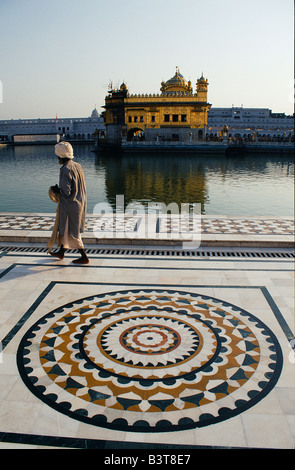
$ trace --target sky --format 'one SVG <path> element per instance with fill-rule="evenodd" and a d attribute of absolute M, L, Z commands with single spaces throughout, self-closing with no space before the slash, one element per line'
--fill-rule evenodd
<path fill-rule="evenodd" d="M 116 86 L 126 83 L 130 93 L 160 93 L 161 81 L 169 80 L 175 73 L 176 65 L 186 80 L 191 80 L 194 90 L 197 79 L 203 74 L 209 80 L 208 101 L 214 107 L 227 107 L 236 106 L 270 108 L 274 112 L 294 114 L 294 0 L 78 0 L 0 0 L 0 119 L 75 117 L 88 117 L 95 107 L 101 112 L 110 81 Z"/>

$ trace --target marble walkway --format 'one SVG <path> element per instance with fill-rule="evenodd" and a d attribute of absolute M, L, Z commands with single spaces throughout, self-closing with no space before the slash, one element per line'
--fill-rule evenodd
<path fill-rule="evenodd" d="M 162 244 L 175 245 L 190 244 L 194 246 L 202 245 L 211 246 L 251 246 L 294 247 L 294 217 L 244 217 L 222 216 L 210 216 L 206 215 L 186 217 L 185 215 L 151 215 L 146 216 L 138 215 L 104 215 L 97 216 L 88 214 L 86 221 L 85 232 L 83 236 L 84 243 L 95 244 L 124 244 L 157 245 Z M 50 237 L 54 224 L 55 214 L 14 214 L 0 213 L 0 241 L 25 242 L 46 242 Z"/>
<path fill-rule="evenodd" d="M 41 251 L 52 228 L 53 216 L 37 216 L 1 214 L 0 223 L 0 377 L 0 449 L 15 449 L 94 448 L 103 450 L 120 449 L 142 449 L 188 453 L 200 449 L 295 449 L 295 375 L 294 264 L 293 227 L 291 219 L 265 219 L 202 218 L 202 239 L 206 235 L 216 242 L 210 252 L 196 253 L 192 256 L 178 256 L 166 247 L 165 255 L 150 251 L 95 251 L 91 239 L 94 233 L 89 230 L 90 265 L 76 266 L 71 262 L 77 255 L 69 251 L 61 262 Z M 221 250 L 214 252 L 227 239 L 226 252 L 247 250 L 252 256 L 231 257 Z M 173 233 L 173 224 L 166 220 L 166 232 Z M 155 233 L 161 234 L 164 226 L 157 223 Z M 230 246 L 230 236 L 237 242 Z M 270 256 L 254 256 L 264 252 Z"/>

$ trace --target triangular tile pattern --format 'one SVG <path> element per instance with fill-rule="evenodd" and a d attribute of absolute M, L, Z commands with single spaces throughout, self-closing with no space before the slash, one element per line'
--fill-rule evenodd
<path fill-rule="evenodd" d="M 151 432 L 180 430 L 204 426 L 231 418 L 254 405 L 272 389 L 280 374 L 282 366 L 282 355 L 279 343 L 270 329 L 257 318 L 247 312 L 221 300 L 187 292 L 145 289 L 101 294 L 57 309 L 41 318 L 26 334 L 21 342 L 18 353 L 18 365 L 23 380 L 34 394 L 53 408 L 74 418 L 90 424 L 119 430 Z"/>

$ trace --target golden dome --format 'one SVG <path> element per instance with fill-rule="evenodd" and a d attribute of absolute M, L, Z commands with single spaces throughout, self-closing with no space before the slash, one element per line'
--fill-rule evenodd
<path fill-rule="evenodd" d="M 203 76 L 203 72 L 202 75 L 197 81 L 199 83 L 203 83 L 208 84 L 208 80 Z"/>
<path fill-rule="evenodd" d="M 179 71 L 178 67 L 176 67 L 176 72 L 174 76 L 170 79 L 165 82 L 162 82 L 161 85 L 162 85 L 161 90 L 164 93 L 169 93 L 167 94 L 173 93 L 182 92 L 190 92 L 192 91 L 191 86 L 191 81 L 187 82 L 183 76 Z"/>
<path fill-rule="evenodd" d="M 183 86 L 187 86 L 187 83 L 182 74 L 180 73 L 178 68 L 176 68 L 176 72 L 174 76 L 166 82 L 166 86 L 172 85 L 173 86 L 178 85 Z"/>

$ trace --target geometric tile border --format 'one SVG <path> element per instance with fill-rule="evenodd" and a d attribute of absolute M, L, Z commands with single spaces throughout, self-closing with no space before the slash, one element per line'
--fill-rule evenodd
<path fill-rule="evenodd" d="M 244 234 L 260 234 L 281 235 L 283 234 L 290 235 L 294 234 L 294 220 L 264 219 L 231 218 L 203 218 L 201 220 L 201 227 L 202 233 Z M 178 221 L 172 222 L 174 221 L 170 218 L 167 223 L 161 223 L 161 230 L 171 232 L 178 231 Z M 193 229 L 193 223 L 187 225 L 187 230 Z"/>
<path fill-rule="evenodd" d="M 220 217 L 201 216 L 199 225 L 193 220 L 180 217 L 179 221 L 177 217 L 158 216 L 151 219 L 155 226 L 150 229 L 157 233 L 172 233 L 184 232 L 189 233 L 201 230 L 203 234 L 238 234 L 283 235 L 294 235 L 294 219 L 266 218 Z M 0 230 L 25 230 L 52 231 L 55 219 L 55 215 L 19 215 L 7 214 L 5 215 L 0 215 Z M 94 216 L 88 215 L 86 219 L 85 232 L 92 232 L 94 228 L 96 232 L 112 232 L 113 230 L 137 233 L 143 223 L 142 216 L 121 216 L 117 219 L 117 223 L 106 216 Z"/>
<path fill-rule="evenodd" d="M 243 412 L 265 397 L 275 385 L 280 375 L 283 361 L 279 342 L 271 330 L 256 317 L 242 309 L 222 300 L 178 290 L 141 288 L 101 294 L 73 302 L 49 312 L 37 321 L 26 333 L 20 343 L 17 354 L 17 363 L 22 379 L 31 392 L 48 405 L 74 419 L 94 425 L 122 431 L 145 432 L 167 432 L 205 426 L 228 419 Z"/>

